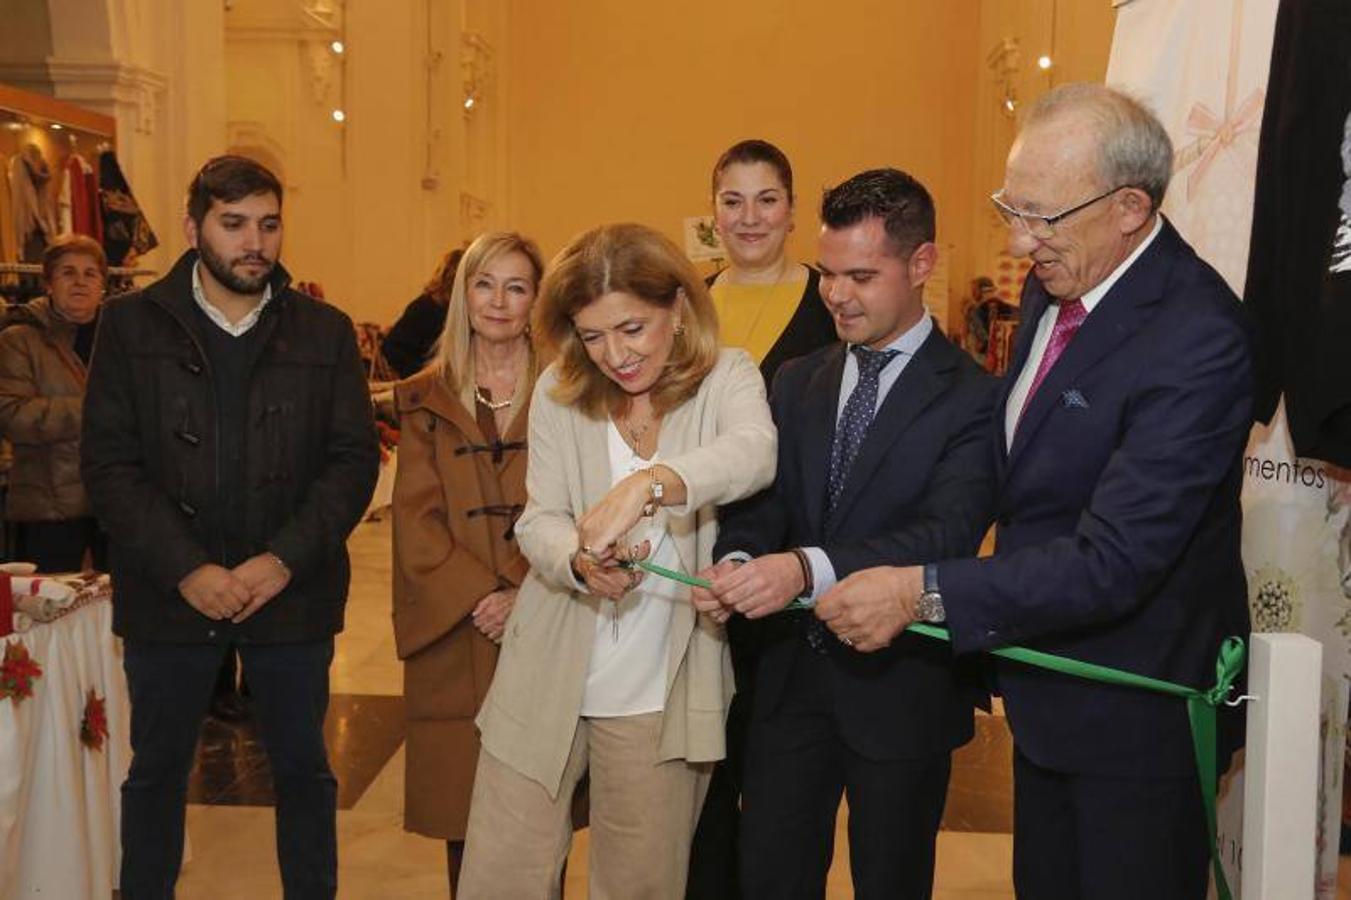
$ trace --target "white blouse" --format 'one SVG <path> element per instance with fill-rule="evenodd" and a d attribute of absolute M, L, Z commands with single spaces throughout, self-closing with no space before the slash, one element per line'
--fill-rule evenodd
<path fill-rule="evenodd" d="M 638 587 L 628 593 L 617 603 L 603 598 L 596 624 L 593 645 L 580 713 L 584 717 L 607 717 L 630 716 L 662 711 L 665 705 L 668 669 L 667 654 L 672 617 L 676 604 L 689 603 L 687 586 L 647 573 Z M 680 561 L 667 529 L 665 509 L 659 509 L 654 518 L 641 520 L 625 539 L 631 544 L 651 541 L 649 560 L 666 568 L 680 569 Z M 646 461 L 631 449 L 611 420 L 607 432 L 612 485 L 635 472 L 645 470 L 659 461 L 656 456 Z M 618 619 L 618 635 L 616 639 L 616 615 Z"/>

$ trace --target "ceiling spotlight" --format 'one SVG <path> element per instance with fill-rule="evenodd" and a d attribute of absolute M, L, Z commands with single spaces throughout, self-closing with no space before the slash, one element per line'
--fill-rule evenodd
<path fill-rule="evenodd" d="M 1043 70 L 1047 70 L 1051 68 L 1052 64 L 1052 58 L 1048 55 L 1043 55 L 1038 58 L 1037 63 L 1038 67 Z"/>
<path fill-rule="evenodd" d="M 340 55 L 345 52 L 345 46 L 343 42 L 339 40 L 335 40 L 330 45 L 333 53 Z"/>
<path fill-rule="evenodd" d="M 340 109 L 334 109 L 331 114 L 334 121 L 340 123 L 344 122 L 346 118 L 345 112 Z"/>
<path fill-rule="evenodd" d="M 475 98 L 471 95 L 464 100 L 464 108 L 467 110 L 471 110 L 475 105 Z"/>
<path fill-rule="evenodd" d="M 51 123 L 49 127 L 53 130 L 62 130 L 63 126 L 58 123 Z"/>

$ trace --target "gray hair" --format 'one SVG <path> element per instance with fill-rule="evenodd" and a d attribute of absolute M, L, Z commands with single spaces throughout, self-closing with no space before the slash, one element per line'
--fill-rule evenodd
<path fill-rule="evenodd" d="M 1156 209 L 1161 205 L 1172 173 L 1173 146 L 1165 128 L 1153 112 L 1141 101 L 1119 90 L 1095 83 L 1069 83 L 1055 88 L 1042 95 L 1032 106 L 1025 122 L 1025 127 L 1046 123 L 1066 114 L 1082 113 L 1094 124 L 1099 136 L 1098 174 L 1106 188 L 1121 186 L 1138 188 L 1147 193 Z"/>

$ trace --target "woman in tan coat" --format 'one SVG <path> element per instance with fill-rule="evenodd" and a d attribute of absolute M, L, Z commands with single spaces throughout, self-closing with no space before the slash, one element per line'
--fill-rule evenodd
<path fill-rule="evenodd" d="M 527 508 L 517 526 L 522 549 L 531 564 L 506 632 L 500 664 L 479 718 L 483 745 L 475 780 L 462 887 L 465 900 L 551 896 L 569 844 L 568 801 L 578 780 L 589 772 L 591 849 L 587 880 L 593 898 L 683 898 L 689 846 L 712 763 L 724 754 L 724 719 L 732 683 L 721 609 L 696 610 L 686 585 L 625 566 L 626 561 L 648 558 L 669 570 L 695 573 L 711 565 L 717 506 L 748 496 L 771 483 L 777 444 L 761 377 L 744 350 L 719 350 L 716 315 L 704 284 L 680 250 L 658 232 L 635 224 L 598 227 L 571 242 L 550 265 L 535 318 L 537 333 L 559 348 L 559 360 L 541 376 L 531 407 Z"/>
<path fill-rule="evenodd" d="M 404 662 L 407 723 L 405 829 L 447 841 L 448 877 L 455 892 L 478 749 L 474 719 L 492 678 L 504 627 L 528 566 L 515 541 L 513 526 L 525 503 L 527 409 L 539 364 L 530 340 L 528 321 L 544 265 L 533 241 L 511 232 L 481 235 L 467 250 L 453 283 L 446 322 L 432 363 L 424 371 L 397 385 L 395 395 L 402 425 L 393 502 L 393 620 L 398 655 Z"/>
<path fill-rule="evenodd" d="M 92 516 L 80 474 L 79 444 L 87 371 L 108 269 L 105 254 L 99 243 L 85 236 L 71 235 L 56 240 L 44 253 L 43 276 L 49 293 L 18 308 L 6 320 L 0 336 L 0 435 L 14 444 L 5 517 L 16 525 L 18 558 L 35 563 L 42 572 L 77 571 L 84 567 L 87 552 L 95 568 L 103 568 L 105 542 Z"/>

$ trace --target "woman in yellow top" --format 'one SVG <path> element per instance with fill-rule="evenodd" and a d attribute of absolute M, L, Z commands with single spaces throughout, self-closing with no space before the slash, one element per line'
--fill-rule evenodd
<path fill-rule="evenodd" d="M 715 226 L 728 253 L 729 265 L 709 281 L 724 345 L 745 348 L 758 363 L 768 387 L 781 364 L 837 340 L 834 324 L 818 292 L 819 275 L 813 268 L 787 258 L 786 238 L 794 226 L 793 176 L 789 160 L 777 147 L 763 140 L 744 140 L 727 149 L 713 167 L 712 184 Z M 727 756 L 714 770 L 692 847 L 687 892 L 689 898 L 733 898 L 740 897 L 736 866 L 742 760 L 763 624 L 734 615 L 726 624 L 736 685 L 727 720 Z"/>
<path fill-rule="evenodd" d="M 745 348 L 758 362 L 768 387 L 779 364 L 837 340 L 833 322 L 818 293 L 819 274 L 813 269 L 786 256 L 786 238 L 793 228 L 794 202 L 792 168 L 786 156 L 772 144 L 762 140 L 744 140 L 727 149 L 713 166 L 712 185 L 715 225 L 728 254 L 729 264 L 709 281 L 724 345 Z"/>

